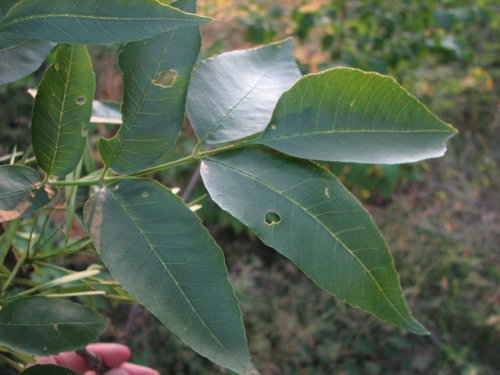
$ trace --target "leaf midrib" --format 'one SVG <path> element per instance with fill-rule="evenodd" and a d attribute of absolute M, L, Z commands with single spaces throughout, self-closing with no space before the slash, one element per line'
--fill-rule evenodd
<path fill-rule="evenodd" d="M 325 225 L 319 218 L 317 218 L 308 210 L 291 197 L 272 186 L 265 181 L 242 170 L 234 167 L 228 164 L 212 158 L 207 159 L 224 166 L 244 176 L 260 183 L 265 187 L 283 197 L 287 199 L 293 204 L 298 207 L 324 228 L 327 233 L 328 233 L 358 262 L 368 275 L 388 304 L 401 319 L 410 326 L 413 325 L 412 321 L 402 315 L 389 299 L 378 282 L 368 269 L 350 248 L 331 231 Z"/>
<path fill-rule="evenodd" d="M 58 123 L 56 124 L 57 134 L 56 133 L 55 147 L 52 152 L 52 155 L 49 167 L 47 171 L 47 175 L 51 175 L 56 159 L 60 145 L 61 132 L 62 128 L 62 123 L 65 111 L 66 106 L 66 102 L 67 92 L 69 84 L 72 71 L 74 51 L 75 47 L 72 46 L 70 54 L 69 61 L 67 68 L 66 76 L 64 77 L 65 83 L 61 104 Z M 57 70 L 54 68 L 57 61 L 51 67 L 57 74 Z M 59 68 L 63 71 L 63 66 Z M 62 52 L 62 48 L 60 51 Z"/>
<path fill-rule="evenodd" d="M 74 14 L 70 13 L 62 14 L 64 13 L 58 14 L 48 13 L 50 14 L 39 14 L 34 16 L 30 16 L 15 18 L 14 21 L 8 22 L 0 23 L 0 27 L 4 28 L 7 26 L 12 26 L 26 21 L 37 20 L 43 20 L 53 18 L 73 18 L 95 20 L 99 20 L 106 21 L 110 20 L 115 21 L 142 21 L 140 22 L 149 21 L 161 21 L 178 20 L 182 18 L 176 17 L 123 17 L 101 16 L 97 16 L 81 14 Z M 183 13 L 189 15 L 185 12 L 179 11 L 179 13 Z M 190 20 L 187 18 L 186 22 Z M 196 18 L 192 20 L 195 22 Z"/>
<path fill-rule="evenodd" d="M 435 133 L 452 134 L 456 133 L 452 130 L 437 130 L 433 129 L 413 130 L 382 130 L 384 129 L 376 130 L 335 130 L 319 131 L 298 133 L 288 134 L 276 136 L 268 136 L 264 133 L 261 137 L 254 141 L 257 143 L 260 141 L 275 140 L 288 138 L 292 138 L 306 136 L 323 135 L 346 134 L 361 134 L 365 133 L 378 134 L 410 134 Z"/>
<path fill-rule="evenodd" d="M 264 71 L 255 84 L 249 89 L 247 93 L 236 102 L 220 119 L 216 121 L 212 127 L 208 129 L 204 137 L 199 141 L 204 142 L 218 130 L 222 126 L 224 121 L 230 116 L 232 112 L 236 110 L 239 106 L 242 103 L 256 90 L 258 86 L 261 82 L 268 74 L 272 67 L 271 65 L 281 56 L 278 49 L 278 54 L 271 60 L 267 62 L 269 68 Z"/>
<path fill-rule="evenodd" d="M 177 32 L 179 28 L 175 28 L 175 29 L 171 31 L 172 35 L 171 34 L 167 45 L 162 52 L 161 57 L 158 61 L 155 71 L 154 77 L 148 77 L 149 79 L 148 84 L 146 88 L 142 93 L 140 103 L 137 107 L 137 111 L 133 114 L 132 118 L 127 125 L 123 116 L 122 119 L 122 125 L 116 136 L 106 141 L 109 142 L 109 146 L 111 146 L 111 142 L 114 142 L 115 138 L 119 142 L 118 146 L 113 153 L 109 163 L 109 167 L 111 168 L 118 158 L 119 155 L 122 151 L 125 144 L 129 139 L 128 137 L 143 107 L 147 97 L 149 97 L 151 93 L 151 87 L 153 86 L 152 79 L 160 73 L 161 65 L 163 64 L 166 54 L 168 54 L 171 43 L 173 38 Z M 120 140 L 119 136 L 121 128 L 124 128 L 123 135 Z M 136 80 L 135 76 L 134 78 L 135 82 Z"/>

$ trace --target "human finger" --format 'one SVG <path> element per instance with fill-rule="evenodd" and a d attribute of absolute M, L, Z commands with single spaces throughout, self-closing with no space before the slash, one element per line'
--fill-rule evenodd
<path fill-rule="evenodd" d="M 90 368 L 85 360 L 75 352 L 64 352 L 54 356 L 53 356 L 57 364 L 62 366 L 67 367 L 77 372 L 82 373 L 90 369 Z"/>
<path fill-rule="evenodd" d="M 49 356 L 35 356 L 36 363 L 44 365 L 51 364 L 57 365 L 57 362 L 53 355 Z"/>
<path fill-rule="evenodd" d="M 119 344 L 111 343 L 98 343 L 96 344 L 91 344 L 86 347 L 86 350 L 95 354 L 101 359 L 104 365 L 111 369 L 116 368 L 131 358 L 131 354 L 130 350 L 127 346 Z"/>
<path fill-rule="evenodd" d="M 132 363 L 126 362 L 120 366 L 120 369 L 122 369 L 126 370 L 129 375 L 160 375 L 160 373 L 159 372 L 148 367 L 137 365 Z"/>

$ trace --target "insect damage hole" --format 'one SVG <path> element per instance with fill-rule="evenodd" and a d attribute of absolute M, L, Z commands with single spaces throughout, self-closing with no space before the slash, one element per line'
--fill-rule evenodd
<path fill-rule="evenodd" d="M 268 225 L 275 225 L 280 224 L 282 220 L 281 216 L 277 213 L 273 211 L 270 211 L 265 214 L 265 223 Z"/>
<path fill-rule="evenodd" d="M 83 106 L 86 102 L 86 98 L 85 96 L 81 96 L 77 98 L 76 97 L 75 103 L 78 105 Z"/>
<path fill-rule="evenodd" d="M 174 70 L 166 70 L 168 71 L 160 72 L 157 77 L 152 83 L 156 86 L 163 88 L 167 88 L 171 87 L 174 83 L 177 77 L 177 72 Z"/>

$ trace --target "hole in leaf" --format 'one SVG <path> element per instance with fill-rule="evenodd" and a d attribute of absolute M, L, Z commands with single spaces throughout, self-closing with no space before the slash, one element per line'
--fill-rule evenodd
<path fill-rule="evenodd" d="M 87 137 L 89 130 L 87 127 L 83 127 L 85 128 L 82 128 L 82 137 Z"/>
<path fill-rule="evenodd" d="M 171 87 L 174 83 L 177 77 L 177 72 L 174 70 L 166 70 L 168 71 L 160 72 L 158 76 L 153 82 L 154 85 L 159 87 L 166 88 Z"/>
<path fill-rule="evenodd" d="M 60 66 L 57 62 L 56 64 L 55 62 L 54 67 L 57 72 L 58 70 L 59 72 Z"/>
<path fill-rule="evenodd" d="M 265 216 L 265 220 L 266 224 L 271 225 L 275 225 L 280 224 L 282 220 L 280 215 L 278 213 L 271 211 L 269 212 L 267 212 Z"/>
<path fill-rule="evenodd" d="M 149 196 L 150 195 L 148 191 L 143 191 L 141 194 L 142 197 L 144 198 L 148 198 Z"/>
<path fill-rule="evenodd" d="M 86 102 L 86 98 L 85 96 L 81 96 L 79 97 L 75 100 L 76 104 L 81 106 L 85 104 Z"/>

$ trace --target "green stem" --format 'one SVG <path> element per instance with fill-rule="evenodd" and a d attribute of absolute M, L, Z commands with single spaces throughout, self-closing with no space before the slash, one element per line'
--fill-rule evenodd
<path fill-rule="evenodd" d="M 249 141 L 244 141 L 234 144 L 232 144 L 209 150 L 202 152 L 198 152 L 199 145 L 196 147 L 192 154 L 183 158 L 142 170 L 137 172 L 125 177 L 137 177 L 162 171 L 170 169 L 181 165 L 186 164 L 197 162 L 208 156 L 210 156 L 225 152 L 231 150 L 243 147 L 249 143 Z"/>
<path fill-rule="evenodd" d="M 182 158 L 162 164 L 148 168 L 142 170 L 131 174 L 111 177 L 106 178 L 105 175 L 108 169 L 105 169 L 102 175 L 97 179 L 83 179 L 72 181 L 48 181 L 49 184 L 55 186 L 88 186 L 114 182 L 118 180 L 134 177 L 140 177 L 146 175 L 152 174 L 173 168 L 182 165 L 197 162 L 208 156 L 211 156 L 231 150 L 240 148 L 245 146 L 251 142 L 251 138 L 237 143 L 231 144 L 210 150 L 199 152 L 198 151 L 199 146 L 196 147 L 192 154 Z"/>
<path fill-rule="evenodd" d="M 8 252 L 10 250 L 11 246 L 21 222 L 21 218 L 17 218 L 9 223 L 3 234 L 0 238 L 0 263 L 3 265 Z"/>
<path fill-rule="evenodd" d="M 24 367 L 19 363 L 13 360 L 2 354 L 0 354 L 0 356 L 6 363 L 12 367 L 17 371 L 22 371 Z"/>
<path fill-rule="evenodd" d="M 7 162 L 5 161 L 9 161 L 13 158 L 16 158 L 23 155 L 24 153 L 21 151 L 17 151 L 12 153 L 4 156 L 0 157 L 0 163 Z"/>
<path fill-rule="evenodd" d="M 39 215 L 37 214 L 34 220 L 33 226 L 30 235 L 25 251 L 21 255 L 19 259 L 11 273 L 2 288 L 2 296 L 4 296 L 10 285 L 16 276 L 22 266 L 28 257 L 30 252 L 30 248 L 32 243 L 33 235 L 38 221 Z"/>
<path fill-rule="evenodd" d="M 75 208 L 76 198 L 78 187 L 74 186 L 69 186 L 65 188 L 66 205 L 65 218 L 66 223 L 64 236 L 65 234 L 64 246 L 67 247 L 70 239 L 72 226 L 75 215 Z M 80 179 L 83 163 L 83 159 L 80 159 L 79 163 L 75 169 L 67 178 L 68 181 L 72 181 Z"/>
<path fill-rule="evenodd" d="M 36 247 L 34 244 L 33 249 L 33 250 L 31 253 L 31 257 L 33 257 L 38 249 L 39 249 L 39 247 L 41 239 L 45 232 L 47 225 L 50 220 L 50 215 L 46 213 L 44 221 L 37 240 L 36 243 Z"/>
<path fill-rule="evenodd" d="M 81 179 L 80 180 L 66 181 L 59 181 L 49 180 L 48 183 L 49 184 L 53 186 L 88 186 L 97 185 L 102 183 L 102 179 L 95 179 L 91 180 Z"/>
<path fill-rule="evenodd" d="M 31 259 L 36 260 L 43 260 L 51 258 L 56 256 L 63 255 L 63 254 L 67 256 L 72 255 L 81 251 L 93 242 L 89 239 L 84 239 L 86 240 L 81 240 L 74 242 L 76 243 L 71 244 L 64 248 L 56 250 L 56 251 L 50 253 L 42 254 L 39 255 L 31 258 Z M 76 249 L 72 249 L 71 248 L 77 244 L 79 244 L 79 245 Z M 70 249 L 72 250 L 66 250 Z"/>
<path fill-rule="evenodd" d="M 162 171 L 182 165 L 192 163 L 198 161 L 197 157 L 193 155 L 190 155 L 183 158 L 172 161 L 139 171 L 126 177 L 139 177 L 145 175 L 156 173 Z"/>

